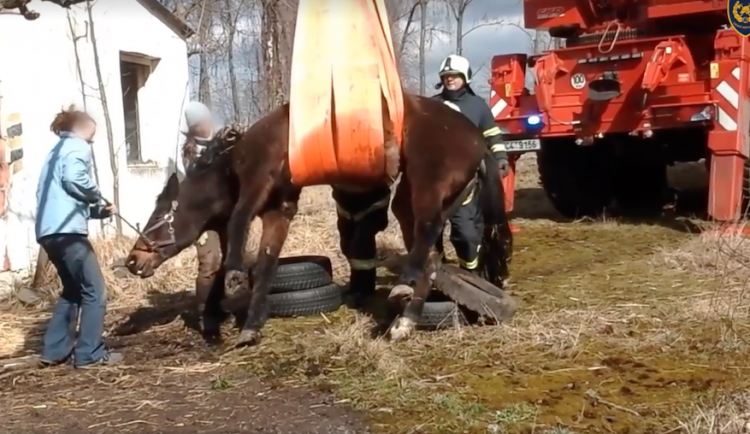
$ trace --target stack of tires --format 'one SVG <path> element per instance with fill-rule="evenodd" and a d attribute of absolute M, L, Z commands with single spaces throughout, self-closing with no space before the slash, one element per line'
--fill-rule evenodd
<path fill-rule="evenodd" d="M 332 281 L 332 265 L 330 259 L 324 256 L 295 256 L 291 257 L 280 258 L 276 276 L 271 285 L 271 292 L 269 296 L 269 307 L 271 316 L 280 317 L 287 317 L 306 316 L 335 311 L 342 305 L 342 295 L 341 288 Z"/>
<path fill-rule="evenodd" d="M 309 256 L 297 256 L 280 258 L 276 277 L 272 283 L 269 298 L 270 315 L 276 317 L 291 317 L 308 316 L 335 311 L 340 308 L 343 303 L 341 288 L 333 282 L 331 261 L 328 257 L 311 255 Z M 422 316 L 417 327 L 424 330 L 432 330 L 450 327 L 457 323 L 466 325 L 472 320 L 466 321 L 473 315 L 436 291 L 435 290 L 425 304 Z"/>

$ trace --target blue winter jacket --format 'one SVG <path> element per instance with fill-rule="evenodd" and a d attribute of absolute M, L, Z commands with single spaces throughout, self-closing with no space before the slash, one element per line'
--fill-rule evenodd
<path fill-rule="evenodd" d="M 91 175 L 91 163 L 92 159 L 90 145 L 83 139 L 70 133 L 62 133 L 58 142 L 48 154 L 42 168 L 37 190 L 37 206 L 35 230 L 37 240 L 49 235 L 64 234 L 77 234 L 88 235 L 88 218 L 106 218 L 103 212 L 105 205 L 101 203 L 102 199 L 100 192 Z"/>

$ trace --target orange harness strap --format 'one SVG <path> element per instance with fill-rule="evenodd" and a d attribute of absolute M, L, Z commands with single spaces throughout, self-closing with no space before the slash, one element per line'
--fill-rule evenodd
<path fill-rule="evenodd" d="M 388 20 L 383 0 L 300 0 L 298 12 L 291 72 L 289 158 L 292 180 L 297 186 L 305 186 L 334 183 L 338 180 L 379 181 L 385 177 L 383 114 L 388 114 L 393 125 L 397 143 L 401 145 L 403 125 L 403 94 L 398 74 Z M 383 108 L 383 100 L 387 105 L 387 111 Z"/>

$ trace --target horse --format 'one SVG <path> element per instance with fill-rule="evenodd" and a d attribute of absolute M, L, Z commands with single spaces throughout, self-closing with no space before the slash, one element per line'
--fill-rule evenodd
<path fill-rule="evenodd" d="M 393 341 L 407 338 L 415 328 L 430 290 L 440 258 L 429 255 L 442 233 L 444 223 L 470 194 L 478 194 L 482 217 L 485 223 L 480 256 L 480 267 L 486 279 L 500 288 L 508 274 L 512 251 L 512 236 L 504 206 L 504 193 L 498 177 L 498 165 L 489 152 L 481 132 L 464 116 L 435 99 L 406 94 L 404 104 L 403 144 L 398 155 L 400 177 L 391 202 L 391 180 L 367 184 L 353 180 L 332 185 L 338 212 L 337 226 L 340 236 L 340 248 L 350 264 L 349 290 L 360 307 L 374 293 L 376 284 L 376 235 L 387 227 L 389 202 L 401 229 L 408 256 L 390 296 L 402 300 L 403 311 L 388 330 Z M 302 189 L 292 181 L 288 160 L 289 105 L 285 104 L 243 131 L 224 131 L 205 152 L 181 184 L 173 177 L 168 181 L 142 234 L 136 241 L 126 261 L 129 271 L 144 278 L 152 275 L 159 265 L 195 242 L 204 230 L 218 231 L 222 243 L 223 269 L 206 300 L 202 314 L 205 334 L 216 333 L 224 314 L 221 299 L 251 290 L 247 318 L 237 339 L 236 345 L 254 345 L 260 341 L 262 328 L 268 317 L 267 296 L 290 225 L 297 212 L 297 205 Z M 262 220 L 263 227 L 257 259 L 250 277 L 242 265 L 249 224 L 256 216 Z"/>

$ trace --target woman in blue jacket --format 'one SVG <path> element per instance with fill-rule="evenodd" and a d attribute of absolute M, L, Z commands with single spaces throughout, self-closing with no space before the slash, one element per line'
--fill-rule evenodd
<path fill-rule="evenodd" d="M 96 131 L 96 123 L 87 113 L 71 109 L 60 112 L 51 124 L 51 129 L 60 139 L 47 156 L 42 169 L 37 189 L 36 238 L 56 268 L 63 285 L 63 289 L 45 334 L 41 359 L 43 367 L 73 361 L 76 368 L 85 368 L 96 365 L 117 363 L 123 359 L 121 354 L 108 352 L 102 338 L 106 305 L 105 281 L 95 253 L 88 237 L 88 218 L 107 218 L 117 211 L 104 200 L 91 175 L 91 144 Z M 76 328 L 80 315 L 80 329 L 76 340 Z"/>

